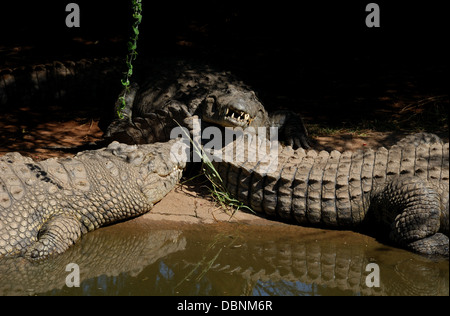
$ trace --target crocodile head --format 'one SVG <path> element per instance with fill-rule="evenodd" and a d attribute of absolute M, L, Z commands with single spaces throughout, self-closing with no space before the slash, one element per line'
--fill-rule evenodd
<path fill-rule="evenodd" d="M 108 150 L 112 151 L 114 155 L 122 157 L 134 168 L 136 168 L 138 176 L 136 180 L 140 190 L 145 196 L 148 202 L 154 204 L 161 200 L 165 195 L 171 191 L 181 178 L 184 167 L 185 168 L 187 159 L 183 155 L 185 151 L 185 145 L 176 139 L 163 143 L 157 143 L 138 146 L 122 144 L 115 141 L 108 146 Z M 177 153 L 181 150 L 181 155 Z"/>
<path fill-rule="evenodd" d="M 245 89 L 235 85 L 230 84 L 224 89 L 219 89 L 211 91 L 203 101 L 202 110 L 202 120 L 225 127 L 240 127 L 244 128 L 250 126 L 262 126 L 267 118 L 267 114 L 265 111 L 263 106 L 253 91 L 249 89 Z"/>

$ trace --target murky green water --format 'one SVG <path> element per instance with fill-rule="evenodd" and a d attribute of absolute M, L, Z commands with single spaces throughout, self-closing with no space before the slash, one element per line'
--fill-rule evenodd
<path fill-rule="evenodd" d="M 66 253 L 41 263 L 32 264 L 19 259 L 0 260 L 0 295 L 449 295 L 449 261 L 432 261 L 405 251 L 383 245 L 369 237 L 347 232 L 332 232 L 310 229 L 305 232 L 302 228 L 268 227 L 251 227 L 240 225 L 223 225 L 215 227 L 193 226 L 185 228 L 154 227 L 127 222 L 90 233 Z M 80 287 L 67 287 L 76 279 L 73 274 L 76 270 L 66 268 L 69 263 L 75 263 L 79 269 Z M 377 271 L 373 269 L 366 270 L 368 263 L 376 263 L 379 268 L 379 286 L 367 287 L 367 280 L 374 283 Z"/>

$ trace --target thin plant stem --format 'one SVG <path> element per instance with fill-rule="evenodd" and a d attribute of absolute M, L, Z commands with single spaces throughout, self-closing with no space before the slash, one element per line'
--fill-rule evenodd
<path fill-rule="evenodd" d="M 130 41 L 127 43 L 128 47 L 128 54 L 126 58 L 127 71 L 124 73 L 124 77 L 121 81 L 124 91 L 123 95 L 119 97 L 120 104 L 117 110 L 117 114 L 120 120 L 125 118 L 124 110 L 127 106 L 126 101 L 126 97 L 130 90 L 130 86 L 131 84 L 130 79 L 133 73 L 133 66 L 132 62 L 137 58 L 137 43 L 139 35 L 139 25 L 142 20 L 142 0 L 132 0 L 133 16 L 135 20 L 132 26 L 133 31 L 133 35 L 130 37 Z"/>

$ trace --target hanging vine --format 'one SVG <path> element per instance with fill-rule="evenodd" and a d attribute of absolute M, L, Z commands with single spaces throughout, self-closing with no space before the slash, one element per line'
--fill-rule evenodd
<path fill-rule="evenodd" d="M 120 119 L 125 119 L 124 110 L 127 106 L 126 101 L 126 97 L 130 90 L 130 79 L 133 73 L 133 62 L 137 57 L 137 43 L 139 35 L 139 25 L 142 20 L 142 0 L 132 0 L 133 16 L 135 20 L 132 26 L 133 34 L 130 38 L 129 42 L 127 43 L 128 47 L 128 53 L 126 59 L 127 70 L 124 74 L 124 78 L 120 80 L 124 89 L 124 94 L 119 97 L 119 106 L 117 110 L 117 114 Z"/>

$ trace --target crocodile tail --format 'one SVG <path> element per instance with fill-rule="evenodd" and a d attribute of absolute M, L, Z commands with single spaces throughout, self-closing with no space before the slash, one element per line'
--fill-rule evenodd
<path fill-rule="evenodd" d="M 389 183 L 399 177 L 414 176 L 435 184 L 444 183 L 448 186 L 448 144 L 443 145 L 439 143 L 403 146 L 394 146 L 389 149 L 381 148 L 376 151 L 370 149 L 362 151 L 340 153 L 336 151 L 330 152 L 298 149 L 294 150 L 289 147 L 281 147 L 272 155 L 266 153 L 267 142 L 257 148 L 245 141 L 236 142 L 225 147 L 220 158 L 215 164 L 227 190 L 240 201 L 251 207 L 254 211 L 288 220 L 293 220 L 303 225 L 341 228 L 358 226 L 366 221 L 372 198 Z M 233 155 L 229 157 L 224 153 L 228 150 Z"/>
<path fill-rule="evenodd" d="M 236 157 L 229 159 L 224 155 L 224 163 L 215 163 L 228 191 L 242 202 L 251 207 L 254 211 L 296 222 L 303 225 L 333 227 L 350 227 L 358 225 L 364 220 L 367 209 L 366 196 L 372 188 L 372 175 L 374 160 L 374 151 L 351 153 L 329 152 L 299 149 L 294 150 L 290 147 L 280 146 L 275 153 L 271 154 L 266 142 L 266 148 L 260 148 L 255 150 L 253 145 L 235 143 L 233 150 L 242 145 L 244 149 L 244 158 Z"/>

